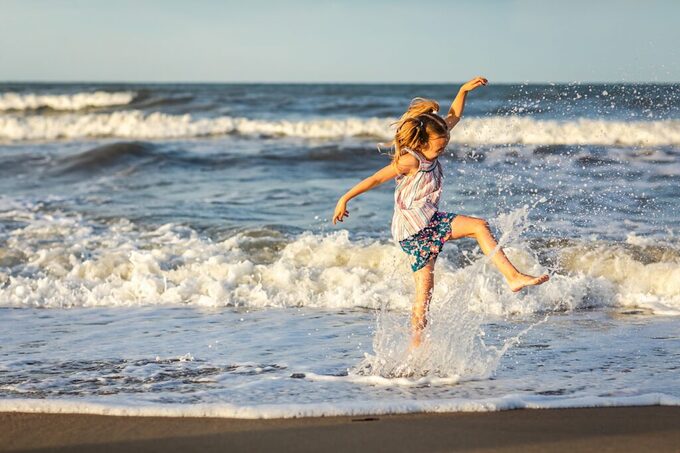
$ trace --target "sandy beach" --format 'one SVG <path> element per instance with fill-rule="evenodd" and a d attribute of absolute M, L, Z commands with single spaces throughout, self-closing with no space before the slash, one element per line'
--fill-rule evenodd
<path fill-rule="evenodd" d="M 488 413 L 421 414 L 365 417 L 343 417 L 255 420 L 207 418 L 126 417 L 68 414 L 0 413 L 0 451 L 94 451 L 98 452 L 139 451 L 179 452 L 184 451 L 326 451 L 464 451 L 543 452 L 547 451 L 612 452 L 633 451 L 680 452 L 680 407 L 654 407 L 593 408 L 546 410 L 519 410 Z"/>

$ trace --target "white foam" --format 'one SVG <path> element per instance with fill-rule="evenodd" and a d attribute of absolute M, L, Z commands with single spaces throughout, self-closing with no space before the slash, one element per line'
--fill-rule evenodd
<path fill-rule="evenodd" d="M 609 288 L 614 304 L 621 307 L 640 308 L 662 315 L 680 315 L 680 255 L 677 250 L 666 248 L 657 261 L 646 263 L 637 258 L 634 251 L 604 243 L 594 243 L 596 244 L 567 247 L 561 251 L 561 260 L 565 270 L 584 277 L 593 284 Z M 642 242 L 629 235 L 629 242 Z"/>
<path fill-rule="evenodd" d="M 119 416 L 194 417 L 209 417 L 255 419 L 290 418 L 332 416 L 353 416 L 422 413 L 483 412 L 519 409 L 542 409 L 598 407 L 653 406 L 680 406 L 680 398 L 662 393 L 648 393 L 634 396 L 606 397 L 593 396 L 577 397 L 556 397 L 513 394 L 495 398 L 479 399 L 434 399 L 424 400 L 408 399 L 389 401 L 348 401 L 331 403 L 292 404 L 239 406 L 230 404 L 110 404 L 91 401 L 84 399 L 45 400 L 31 399 L 0 399 L 0 412 L 11 412 L 76 414 L 89 414 Z"/>
<path fill-rule="evenodd" d="M 262 241 L 243 232 L 222 241 L 212 241 L 186 226 L 167 224 L 147 231 L 125 219 L 109 224 L 101 224 L 74 214 L 44 212 L 28 202 L 11 201 L 0 199 L 0 218 L 20 219 L 24 226 L 11 230 L 0 230 L 0 305 L 21 307 L 130 306 L 165 304 L 192 304 L 205 306 L 367 308 L 410 310 L 413 294 L 413 279 L 404 253 L 390 241 L 351 240 L 346 229 L 324 235 L 306 232 L 293 238 L 270 238 L 281 242 L 281 249 L 250 247 L 251 241 Z M 581 243 L 556 250 L 561 268 L 546 284 L 513 294 L 498 271 L 479 255 L 469 257 L 473 262 L 459 269 L 441 255 L 436 268 L 433 313 L 463 304 L 466 312 L 502 316 L 538 313 L 598 306 L 641 308 L 657 314 L 680 315 L 680 253 L 669 244 L 643 260 L 621 243 Z M 546 270 L 519 234 L 529 225 L 526 208 L 494 220 L 503 234 L 500 239 L 510 259 L 524 272 L 538 274 Z M 458 243 L 452 241 L 445 249 L 457 254 Z M 470 328 L 474 329 L 476 320 L 470 319 Z"/>
<path fill-rule="evenodd" d="M 0 94 L 0 111 L 4 111 L 15 110 L 19 111 L 26 110 L 35 110 L 41 108 L 50 108 L 54 110 L 67 111 L 72 111 L 95 107 L 102 107 L 122 105 L 128 105 L 134 98 L 136 93 L 128 91 L 122 92 L 113 92 L 95 91 L 70 94 L 45 94 L 8 92 Z"/>
<path fill-rule="evenodd" d="M 421 376 L 414 379 L 406 377 L 391 377 L 389 378 L 378 375 L 362 375 L 351 373 L 345 376 L 320 375 L 315 373 L 305 373 L 305 379 L 322 382 L 349 382 L 355 384 L 371 385 L 385 387 L 415 387 L 428 386 L 453 385 L 461 381 L 459 376 L 440 377 L 432 376 Z"/>
<path fill-rule="evenodd" d="M 254 120 L 239 117 L 195 118 L 188 114 L 182 115 L 172 115 L 157 113 L 146 114 L 140 111 L 123 111 L 107 114 L 64 115 L 58 116 L 0 116 L 0 139 L 20 141 L 25 140 L 42 140 L 69 139 L 93 137 L 150 138 L 175 138 L 209 136 L 230 134 L 287 136 L 311 138 L 336 138 L 366 135 L 384 137 L 389 126 L 389 121 L 375 118 L 371 119 L 350 118 L 345 120 L 276 121 Z"/>
<path fill-rule="evenodd" d="M 582 119 L 566 121 L 548 120 L 538 120 L 527 117 L 489 117 L 487 118 L 467 118 L 452 134 L 452 140 L 459 143 L 480 144 L 496 144 L 557 145 L 561 144 L 584 145 L 656 146 L 680 144 L 680 120 L 654 121 L 613 121 L 594 119 Z"/>
<path fill-rule="evenodd" d="M 278 254 L 263 264 L 254 263 L 250 254 L 242 249 L 251 239 L 243 233 L 219 242 L 202 238 L 192 229 L 172 224 L 166 224 L 150 231 L 141 230 L 125 219 L 109 225 L 102 225 L 85 220 L 81 216 L 36 212 L 29 206 L 1 213 L 2 217 L 19 218 L 28 222 L 26 226 L 8 233 L 0 232 L 5 243 L 0 250 L 0 260 L 5 268 L 0 275 L 0 305 L 52 307 L 149 305 L 158 304 L 191 304 L 213 306 L 228 305 L 262 307 L 318 306 L 323 307 L 379 307 L 387 299 L 397 306 L 409 304 L 407 297 L 399 294 L 399 282 L 395 286 L 383 277 L 393 272 L 395 264 L 405 259 L 395 247 L 375 242 L 351 242 L 346 231 L 323 237 L 307 232 L 291 242 Z"/>
<path fill-rule="evenodd" d="M 371 137 L 375 139 L 388 140 L 393 136 L 393 130 L 390 125 L 395 118 L 371 118 L 315 119 L 295 121 L 285 120 L 259 120 L 237 117 L 196 118 L 190 115 L 172 115 L 155 112 L 150 114 L 134 110 L 103 114 L 70 114 L 45 116 L 35 115 L 24 116 L 10 115 L 0 116 L 0 140 L 11 140 L 15 141 L 69 139 L 96 137 L 110 137 L 148 139 L 164 139 L 235 134 L 250 136 L 284 136 L 323 139 L 340 139 L 348 137 Z M 452 132 L 451 143 L 489 145 L 521 144 L 532 145 L 579 144 L 637 146 L 680 145 L 680 120 L 640 121 L 613 121 L 590 119 L 582 119 L 565 121 L 541 120 L 525 117 L 497 117 L 467 118 Z"/>

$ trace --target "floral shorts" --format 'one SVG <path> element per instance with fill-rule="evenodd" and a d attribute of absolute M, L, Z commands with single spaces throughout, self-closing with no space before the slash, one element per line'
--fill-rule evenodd
<path fill-rule="evenodd" d="M 440 252 L 445 242 L 445 239 L 451 231 L 451 222 L 456 215 L 455 213 L 438 211 L 433 214 L 428 226 L 416 233 L 398 242 L 402 249 L 409 255 L 412 271 L 415 272 L 425 266 L 429 260 L 435 258 Z"/>

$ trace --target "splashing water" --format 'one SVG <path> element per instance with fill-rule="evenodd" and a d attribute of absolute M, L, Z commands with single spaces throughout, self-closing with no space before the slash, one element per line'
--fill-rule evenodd
<path fill-rule="evenodd" d="M 366 353 L 363 361 L 350 372 L 360 375 L 368 374 L 391 378 L 435 376 L 441 378 L 449 378 L 455 381 L 463 380 L 486 379 L 496 370 L 503 355 L 513 346 L 519 343 L 521 336 L 548 319 L 549 312 L 543 319 L 533 323 L 519 333 L 500 340 L 498 345 L 487 344 L 485 328 L 492 320 L 483 306 L 486 298 L 521 297 L 516 295 L 507 296 L 506 283 L 491 263 L 491 257 L 501 248 L 509 245 L 527 255 L 532 253 L 520 241 L 519 237 L 529 226 L 529 206 L 526 205 L 509 213 L 499 215 L 493 222 L 501 232 L 496 249 L 489 256 L 477 256 L 470 265 L 456 271 L 444 259 L 444 265 L 440 264 L 439 276 L 444 280 L 435 290 L 428 314 L 428 323 L 422 345 L 414 350 L 409 349 L 410 333 L 408 318 L 402 313 L 381 309 L 377 316 L 377 324 L 373 344 L 374 355 Z M 458 274 L 454 284 L 445 276 L 451 273 Z M 534 267 L 535 272 L 537 260 L 534 256 Z M 478 297 L 481 293 L 488 297 Z"/>

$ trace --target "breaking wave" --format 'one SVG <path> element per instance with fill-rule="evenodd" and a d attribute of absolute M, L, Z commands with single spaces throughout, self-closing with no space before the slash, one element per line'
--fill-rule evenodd
<path fill-rule="evenodd" d="M 221 240 L 213 240 L 186 226 L 171 224 L 145 229 L 125 219 L 110 223 L 95 222 L 76 214 L 43 211 L 27 204 L 0 199 L 0 219 L 11 220 L 12 229 L 0 229 L 0 306 L 30 307 L 125 306 L 168 304 L 192 304 L 205 306 L 367 308 L 410 309 L 413 283 L 405 256 L 393 243 L 368 238 L 351 240 L 346 229 L 327 234 L 305 232 L 293 237 L 268 229 L 243 231 Z M 548 283 L 519 294 L 511 293 L 499 273 L 479 256 L 468 253 L 461 241 L 449 243 L 438 261 L 434 300 L 446 300 L 446 295 L 465 287 L 468 308 L 493 315 L 522 314 L 601 307 L 616 307 L 666 315 L 680 315 L 680 247 L 674 243 L 647 244 L 640 238 L 631 235 L 626 243 L 576 241 L 560 245 L 545 245 L 545 250 L 534 250 L 526 243 L 516 239 L 506 244 L 506 252 L 522 271 L 536 273 L 545 271 L 537 257 L 539 253 L 553 255 L 552 279 Z"/>
<path fill-rule="evenodd" d="M 93 92 L 86 92 L 71 94 L 48 94 L 20 93 L 10 92 L 0 93 L 0 111 L 21 111 L 45 109 L 50 109 L 58 111 L 75 111 L 90 108 L 104 107 L 126 105 L 132 102 L 135 97 L 136 93 L 128 91 L 122 92 L 114 92 L 97 91 Z"/>
<path fill-rule="evenodd" d="M 68 114 L 47 116 L 31 115 L 27 116 L 7 115 L 0 117 L 0 140 L 21 141 L 111 137 L 145 139 L 165 139 L 224 135 L 233 134 L 247 136 L 283 136 L 322 139 L 339 139 L 351 137 L 363 137 L 388 141 L 393 133 L 391 125 L 395 118 L 360 118 L 295 120 L 263 120 L 226 116 L 210 118 L 198 118 L 189 114 L 174 115 L 157 112 L 148 114 L 137 109 L 108 113 Z M 572 121 L 540 120 L 523 117 L 468 117 L 453 131 L 451 143 L 500 145 L 506 144 L 549 145 L 573 144 L 578 145 L 658 146 L 671 145 L 680 145 L 680 120 L 636 121 L 612 121 L 589 119 L 581 119 Z"/>

